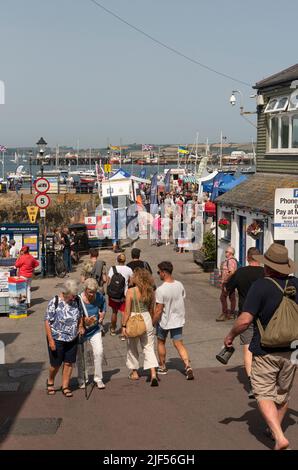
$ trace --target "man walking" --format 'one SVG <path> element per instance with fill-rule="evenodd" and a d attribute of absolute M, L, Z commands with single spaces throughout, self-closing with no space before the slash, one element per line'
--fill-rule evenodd
<path fill-rule="evenodd" d="M 239 316 L 243 310 L 243 304 L 250 288 L 255 281 L 264 277 L 264 268 L 260 266 L 260 262 L 253 259 L 253 257 L 261 254 L 256 247 L 250 247 L 247 252 L 247 258 L 248 266 L 239 268 L 230 278 L 226 284 L 226 291 L 230 294 L 237 290 L 239 299 L 238 304 Z M 240 343 L 243 347 L 244 364 L 249 383 L 249 392 L 248 394 L 249 398 L 255 398 L 252 390 L 250 378 L 251 374 L 252 354 L 249 350 L 249 346 L 253 336 L 253 325 L 252 322 L 246 331 L 240 334 Z"/>
<path fill-rule="evenodd" d="M 152 271 L 150 266 L 149 263 L 140 259 L 141 251 L 139 248 L 133 248 L 131 251 L 131 255 L 132 261 L 128 263 L 127 264 L 128 267 L 131 268 L 132 271 L 135 271 L 137 269 L 147 269 L 152 275 Z"/>
<path fill-rule="evenodd" d="M 243 310 L 224 342 L 226 347 L 232 347 L 234 338 L 245 331 L 254 320 L 254 334 L 249 348 L 253 355 L 251 379 L 252 387 L 261 413 L 264 418 L 275 441 L 275 450 L 283 450 L 289 448 L 289 442 L 282 431 L 282 423 L 287 411 L 290 394 L 296 371 L 296 364 L 291 361 L 292 352 L 290 343 L 287 347 L 266 347 L 262 345 L 258 322 L 265 331 L 270 321 L 281 303 L 285 295 L 291 297 L 295 304 L 298 304 L 298 278 L 288 276 L 295 271 L 295 264 L 288 256 L 287 248 L 274 242 L 266 252 L 264 256 L 258 255 L 253 258 L 265 265 L 265 278 L 257 280 L 250 289 L 243 306 Z M 291 325 L 289 326 L 289 338 L 292 332 Z"/>
<path fill-rule="evenodd" d="M 233 317 L 235 313 L 236 303 L 236 297 L 235 292 L 228 293 L 226 289 L 226 284 L 230 278 L 234 273 L 237 269 L 237 262 L 234 256 L 235 252 L 234 248 L 229 245 L 225 252 L 225 260 L 222 264 L 221 268 L 221 272 L 222 288 L 220 299 L 222 307 L 222 314 L 215 321 L 224 321 L 229 320 Z M 229 297 L 231 305 L 230 311 L 228 307 L 227 299 Z"/>
<path fill-rule="evenodd" d="M 153 324 L 157 323 L 156 328 L 156 332 L 158 340 L 158 351 L 159 363 L 158 374 L 167 374 L 166 361 L 166 351 L 165 342 L 169 332 L 173 343 L 185 365 L 185 374 L 187 380 L 194 380 L 193 372 L 191 367 L 188 353 L 183 343 L 182 337 L 183 327 L 185 323 L 185 304 L 184 306 L 185 290 L 182 283 L 174 279 L 173 274 L 173 267 L 172 263 L 168 261 L 163 261 L 158 266 L 159 269 L 158 273 L 163 283 L 156 291 L 156 306 L 153 320 Z"/>

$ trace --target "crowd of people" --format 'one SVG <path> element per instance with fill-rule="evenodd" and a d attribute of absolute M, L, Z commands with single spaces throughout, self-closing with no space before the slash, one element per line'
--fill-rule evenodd
<path fill-rule="evenodd" d="M 236 337 L 240 335 L 240 343 L 243 347 L 244 364 L 249 383 L 249 397 L 256 399 L 262 416 L 267 424 L 266 435 L 275 441 L 275 450 L 289 449 L 289 441 L 285 436 L 282 426 L 289 404 L 290 394 L 293 384 L 297 366 L 297 356 L 294 350 L 297 345 L 298 326 L 297 322 L 298 308 L 298 279 L 292 275 L 295 271 L 295 263 L 289 258 L 287 248 L 274 242 L 262 256 L 257 248 L 250 248 L 247 253 L 248 266 L 239 268 L 232 247 L 226 247 L 226 258 L 222 265 L 222 289 L 220 299 L 222 307 L 222 313 L 216 321 L 224 321 L 233 318 L 236 313 L 236 302 L 235 291 L 238 291 L 238 313 L 234 324 L 224 341 L 226 348 L 230 350 Z M 230 310 L 227 304 L 228 297 L 230 301 Z"/>
<path fill-rule="evenodd" d="M 97 250 L 91 249 L 89 259 L 83 263 L 80 281 L 69 279 L 65 282 L 62 291 L 50 300 L 45 316 L 45 324 L 50 363 L 49 376 L 47 382 L 47 394 L 52 395 L 56 394 L 55 381 L 56 376 L 62 365 L 62 392 L 68 399 L 74 395 L 70 387 L 70 381 L 74 364 L 78 362 L 78 382 L 80 388 L 84 388 L 89 380 L 85 357 L 86 351 L 85 344 L 89 342 L 93 351 L 94 363 L 94 381 L 99 389 L 105 389 L 102 372 L 104 323 L 106 316 L 107 304 L 111 307 L 112 313 L 109 328 L 110 336 L 118 336 L 127 343 L 127 366 L 130 380 L 139 380 L 139 345 L 144 355 L 143 369 L 150 372 L 150 382 L 152 387 L 159 386 L 159 374 L 167 374 L 166 361 L 166 340 L 169 333 L 184 365 L 186 380 L 193 380 L 194 376 L 188 352 L 183 343 L 183 327 L 185 323 L 185 290 L 182 283 L 174 279 L 172 262 L 166 261 L 159 263 L 157 272 L 162 282 L 162 286 L 156 287 L 152 275 L 152 270 L 148 262 L 141 259 L 141 250 L 133 248 L 131 254 L 132 260 L 127 264 L 125 253 L 117 254 L 116 263 L 107 273 L 105 262 L 99 259 Z M 135 320 L 144 327 L 139 334 L 134 334 Z M 155 339 L 154 328 L 156 329 L 157 343 L 157 354 L 155 350 Z M 118 321 L 119 312 L 121 317 L 121 327 Z"/>

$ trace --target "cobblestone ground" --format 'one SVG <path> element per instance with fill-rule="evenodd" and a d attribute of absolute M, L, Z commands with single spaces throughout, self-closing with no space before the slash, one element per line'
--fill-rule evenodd
<path fill-rule="evenodd" d="M 73 399 L 65 399 L 60 392 L 53 397 L 46 396 L 45 385 L 47 377 L 48 359 L 44 331 L 43 316 L 48 300 L 59 291 L 63 281 L 52 278 L 33 281 L 32 315 L 25 319 L 16 320 L 0 317 L 0 338 L 5 344 L 6 365 L 0 365 L 0 448 L 5 449 L 242 449 L 268 449 L 273 445 L 263 433 L 264 425 L 257 410 L 255 401 L 247 399 L 245 374 L 242 366 L 241 349 L 236 339 L 236 351 L 227 368 L 223 366 L 214 359 L 223 344 L 223 339 L 232 322 L 216 323 L 215 319 L 219 313 L 219 291 L 209 285 L 209 275 L 201 272 L 200 268 L 193 262 L 191 253 L 179 254 L 174 252 L 172 246 L 152 247 L 145 241 L 138 241 L 136 245 L 142 249 L 144 259 L 149 262 L 156 274 L 158 261 L 171 260 L 174 265 L 176 278 L 184 283 L 187 295 L 186 301 L 187 319 L 184 331 L 184 341 L 189 351 L 196 378 L 192 383 L 185 380 L 182 364 L 169 341 L 167 362 L 170 374 L 162 376 L 159 388 L 151 388 L 144 377 L 136 383 L 128 381 L 125 363 L 126 355 L 126 343 L 106 333 L 103 341 L 105 354 L 104 377 L 107 386 L 104 391 L 89 387 L 87 401 L 83 390 L 76 390 L 76 370 L 72 383 L 75 390 Z M 293 392 L 290 412 L 285 424 L 292 449 L 297 442 L 298 434 L 297 428 L 298 387 L 296 379 Z M 107 263 L 108 267 L 114 262 L 115 254 L 103 250 L 100 255 Z M 71 275 L 78 279 L 80 267 Z M 110 311 L 106 318 L 106 329 L 110 320 Z M 131 249 L 126 249 L 128 260 Z M 59 376 L 56 385 L 60 386 Z"/>

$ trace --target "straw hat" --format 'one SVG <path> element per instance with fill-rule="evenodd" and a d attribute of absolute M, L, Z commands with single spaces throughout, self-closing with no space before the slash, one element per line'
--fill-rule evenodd
<path fill-rule="evenodd" d="M 288 249 L 284 246 L 276 243 L 272 243 L 264 255 L 257 255 L 253 256 L 253 259 L 269 267 L 275 271 L 279 273 L 287 275 L 287 274 L 291 274 L 295 272 L 295 262 L 288 257 Z"/>

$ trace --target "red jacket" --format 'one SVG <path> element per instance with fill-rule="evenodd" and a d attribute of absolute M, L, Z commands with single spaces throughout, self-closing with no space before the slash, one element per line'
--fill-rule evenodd
<path fill-rule="evenodd" d="M 33 256 L 28 253 L 29 254 L 24 254 L 20 256 L 20 258 L 16 261 L 15 266 L 15 267 L 19 269 L 19 275 L 25 277 L 30 278 L 33 276 L 34 270 L 39 264 L 39 263 Z"/>

